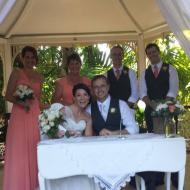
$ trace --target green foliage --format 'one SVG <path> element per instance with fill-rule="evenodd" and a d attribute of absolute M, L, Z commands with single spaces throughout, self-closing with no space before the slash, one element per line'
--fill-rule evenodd
<path fill-rule="evenodd" d="M 186 109 L 186 113 L 179 117 L 178 128 L 178 133 L 186 138 L 190 138 L 190 128 L 189 124 L 190 118 L 190 109 Z"/>
<path fill-rule="evenodd" d="M 144 109 L 143 111 L 137 106 L 135 109 L 135 119 L 138 124 L 140 128 L 144 128 Z"/>
<path fill-rule="evenodd" d="M 124 51 L 124 55 L 123 64 L 124 65 L 127 67 L 134 69 L 136 72 L 137 70 L 137 59 L 136 50 L 135 48 L 137 44 L 133 42 L 129 43 L 128 43 L 121 45 Z"/>
<path fill-rule="evenodd" d="M 79 51 L 82 58 L 83 56 L 83 62 L 81 70 L 81 75 L 84 75 L 88 77 L 88 78 L 92 78 L 96 75 L 105 73 L 107 70 L 111 68 L 111 64 L 109 58 L 106 54 L 106 52 L 104 52 L 100 51 L 97 45 L 92 45 L 94 46 L 90 46 L 82 47 L 78 48 L 78 53 Z"/>
<path fill-rule="evenodd" d="M 59 47 L 42 47 L 38 49 L 39 63 L 37 66 L 37 70 L 44 76 L 44 80 L 42 92 L 42 102 L 45 103 L 50 103 L 53 91 L 54 91 L 54 84 L 56 79 L 58 78 L 58 74 L 59 74 L 62 60 L 62 56 L 61 51 L 57 48 Z"/>

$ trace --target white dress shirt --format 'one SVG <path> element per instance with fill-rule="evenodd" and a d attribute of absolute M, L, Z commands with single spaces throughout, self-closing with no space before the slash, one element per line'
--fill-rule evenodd
<path fill-rule="evenodd" d="M 129 73 L 128 71 L 130 82 L 131 90 L 131 94 L 129 98 L 128 99 L 129 102 L 136 103 L 139 97 L 138 88 L 138 83 L 135 71 L 131 69 L 129 69 Z M 123 66 L 122 66 L 119 68 L 120 72 L 121 73 L 123 69 Z M 115 73 L 117 69 L 113 67 L 113 69 L 114 73 Z M 107 73 L 106 73 L 103 75 L 107 77 Z"/>
<path fill-rule="evenodd" d="M 119 105 L 121 116 L 122 123 L 125 127 L 125 128 L 128 132 L 130 134 L 134 134 L 139 132 L 139 128 L 135 121 L 135 119 L 133 115 L 130 110 L 130 109 L 125 101 L 121 100 L 119 100 Z M 101 102 L 97 101 L 97 103 L 100 110 L 101 105 L 102 106 L 104 107 L 104 111 L 106 116 L 105 120 L 106 120 L 108 113 L 108 109 L 109 111 L 111 97 L 109 95 L 104 102 Z M 88 106 L 87 110 L 86 110 L 90 115 L 91 113 L 91 106 Z M 118 129 L 119 131 L 119 127 L 118 125 Z M 101 113 L 101 110 L 100 111 Z M 103 117 L 104 119 L 104 116 Z"/>
<path fill-rule="evenodd" d="M 169 88 L 168 92 L 166 96 L 176 98 L 178 92 L 179 86 L 179 81 L 177 72 L 175 68 L 171 65 L 169 65 Z M 147 93 L 147 89 L 145 77 L 145 71 L 143 71 L 141 75 L 140 81 L 139 83 L 139 87 L 140 97 L 141 99 L 146 96 L 148 96 Z M 158 63 L 157 66 L 159 70 L 162 66 L 163 62 L 162 61 Z M 151 65 L 153 71 L 154 71 L 153 68 L 154 70 L 154 65 Z"/>

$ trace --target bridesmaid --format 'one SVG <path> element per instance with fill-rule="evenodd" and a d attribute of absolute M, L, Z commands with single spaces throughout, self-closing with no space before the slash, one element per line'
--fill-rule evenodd
<path fill-rule="evenodd" d="M 61 103 L 64 105 L 70 105 L 73 103 L 73 99 L 72 92 L 73 86 L 79 83 L 83 83 L 90 87 L 91 83 L 89 79 L 83 76 L 80 76 L 81 62 L 80 56 L 76 53 L 74 53 L 70 55 L 67 60 L 67 70 L 68 74 L 64 77 L 60 79 L 57 80 L 55 84 L 55 91 L 53 95 L 52 102 L 53 103 Z"/>
<path fill-rule="evenodd" d="M 38 183 L 37 154 L 37 143 L 39 142 L 40 136 L 38 125 L 38 116 L 40 112 L 40 100 L 42 84 L 43 78 L 38 72 L 34 70 L 34 66 L 36 65 L 38 60 L 37 55 L 36 49 L 30 46 L 25 46 L 22 50 L 21 56 L 22 54 L 23 69 L 14 69 L 11 74 L 9 80 L 5 97 L 7 101 L 13 103 L 13 106 L 6 139 L 6 147 L 5 162 L 4 177 L 3 190 L 34 190 L 38 187 Z M 33 90 L 34 98 L 30 100 L 26 100 L 25 102 L 18 102 L 14 95 L 16 88 L 20 84 L 29 86 Z M 30 108 L 27 111 L 26 108 Z"/>

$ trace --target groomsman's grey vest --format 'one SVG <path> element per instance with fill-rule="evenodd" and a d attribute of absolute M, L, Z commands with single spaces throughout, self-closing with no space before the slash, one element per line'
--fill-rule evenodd
<path fill-rule="evenodd" d="M 125 67 L 123 67 L 123 69 L 121 73 L 120 78 L 117 80 L 115 76 L 114 71 L 115 70 L 111 69 L 107 72 L 107 76 L 110 83 L 110 88 L 109 92 L 110 94 L 113 98 L 117 98 L 123 100 L 127 102 L 129 97 L 131 96 L 131 88 L 129 76 L 128 71 L 129 73 L 129 68 Z"/>
<path fill-rule="evenodd" d="M 119 105 L 119 100 L 117 99 L 111 98 L 110 105 L 108 112 L 107 119 L 108 120 L 104 121 L 103 117 L 102 117 L 98 107 L 97 102 L 93 102 L 91 105 L 91 112 L 92 122 L 93 128 L 97 136 L 98 134 L 99 136 L 99 132 L 104 128 L 108 129 L 112 131 L 115 130 L 119 130 L 120 126 L 121 119 L 121 115 Z M 122 129 L 124 129 L 124 126 L 122 126 Z"/>
<path fill-rule="evenodd" d="M 159 74 L 157 78 L 155 78 L 153 73 L 152 70 L 151 66 L 148 67 L 145 72 L 145 79 L 147 88 L 147 92 L 148 96 L 151 100 L 154 100 L 165 99 L 169 89 L 169 64 L 167 64 L 163 63 L 161 68 Z"/>

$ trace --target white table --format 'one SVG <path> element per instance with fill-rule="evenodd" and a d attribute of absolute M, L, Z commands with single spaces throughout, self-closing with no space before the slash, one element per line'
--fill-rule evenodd
<path fill-rule="evenodd" d="M 131 135 L 124 139 L 116 137 L 84 137 L 53 140 L 43 141 L 38 144 L 38 157 L 39 177 L 40 189 L 45 190 L 45 180 L 51 179 L 55 179 L 78 175 L 98 176 L 102 177 L 111 176 L 120 176 L 128 174 L 132 177 L 136 172 L 149 171 L 174 172 L 179 172 L 179 184 L 178 189 L 182 190 L 184 185 L 186 154 L 185 140 L 181 137 L 171 138 L 166 138 L 162 135 L 146 134 L 140 134 L 138 135 Z"/>

